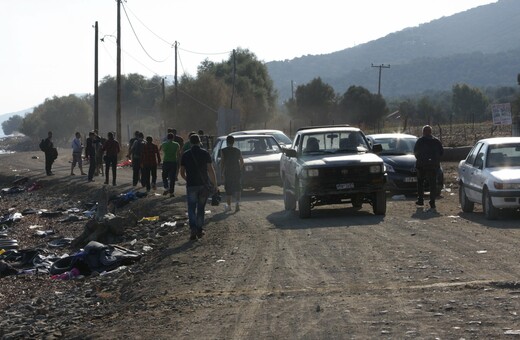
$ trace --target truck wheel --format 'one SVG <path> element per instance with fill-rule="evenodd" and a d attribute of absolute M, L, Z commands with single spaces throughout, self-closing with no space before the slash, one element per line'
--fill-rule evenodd
<path fill-rule="evenodd" d="M 302 218 L 309 218 L 311 215 L 311 211 L 310 196 L 309 196 L 304 195 L 299 198 L 298 203 L 299 217 Z"/>
<path fill-rule="evenodd" d="M 375 215 L 385 215 L 386 213 L 386 192 L 384 191 L 380 191 L 375 193 L 374 194 L 374 199 L 372 204 L 373 206 L 373 211 Z"/>
<path fill-rule="evenodd" d="M 289 186 L 286 179 L 285 181 L 284 179 L 283 186 L 283 190 L 284 206 L 285 210 L 295 211 L 296 207 L 296 199 L 293 193 L 289 190 Z"/>
<path fill-rule="evenodd" d="M 463 186 L 463 185 L 462 181 L 459 185 L 459 202 L 461 206 L 462 211 L 468 213 L 469 213 L 473 212 L 474 208 L 474 202 L 470 201 L 465 193 L 465 190 Z"/>

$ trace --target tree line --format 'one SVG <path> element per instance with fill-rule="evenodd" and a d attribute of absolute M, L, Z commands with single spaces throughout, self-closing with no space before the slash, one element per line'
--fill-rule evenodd
<path fill-rule="evenodd" d="M 289 131 L 289 127 L 294 128 L 305 125 L 347 124 L 374 129 L 384 126 L 385 120 L 400 117 L 404 131 L 409 124 L 473 123 L 491 120 L 490 103 L 511 103 L 516 116 L 520 110 L 520 97 L 516 88 L 506 87 L 482 89 L 465 84 L 455 84 L 450 91 L 424 93 L 412 96 L 385 99 L 382 95 L 372 93 L 362 86 L 351 86 L 343 93 L 335 93 L 334 88 L 318 77 L 296 88 L 292 97 L 281 105 L 277 105 L 277 93 L 264 63 L 258 60 L 255 54 L 246 49 L 237 49 L 230 54 L 228 59 L 218 63 L 206 60 L 199 65 L 196 76 L 183 75 L 176 86 L 167 83 L 159 76 L 148 78 L 138 74 L 122 75 L 122 121 L 123 141 L 128 140 L 133 131 L 138 130 L 156 137 L 162 137 L 168 127 L 173 127 L 180 131 L 204 130 L 209 135 L 216 135 L 217 111 L 221 108 L 233 108 L 240 113 L 241 129 L 256 128 L 274 128 Z M 51 130 L 57 143 L 68 143 L 76 131 L 84 133 L 93 129 L 94 98 L 91 94 L 83 96 L 73 95 L 49 98 L 24 117 L 14 115 L 2 124 L 5 135 L 17 131 L 35 139 L 42 138 Z M 101 80 L 98 87 L 99 99 L 99 129 L 101 134 L 116 130 L 116 77 L 107 76 Z"/>

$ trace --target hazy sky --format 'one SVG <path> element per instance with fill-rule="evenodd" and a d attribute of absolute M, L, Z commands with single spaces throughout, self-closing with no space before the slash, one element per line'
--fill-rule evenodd
<path fill-rule="evenodd" d="M 227 60 L 234 47 L 247 48 L 263 61 L 291 59 L 305 55 L 327 54 L 383 37 L 391 33 L 483 5 L 496 2 L 497 0 L 367 0 L 360 1 L 346 0 L 266 0 L 259 2 L 239 0 L 126 0 L 121 7 L 122 47 L 122 74 L 139 73 L 147 77 L 174 75 L 174 41 L 178 42 L 178 72 L 196 75 L 197 66 L 206 58 L 213 61 Z M 99 41 L 99 81 L 106 75 L 116 76 L 117 0 L 0 0 L 0 114 L 19 111 L 40 104 L 47 98 L 75 93 L 94 93 L 94 23 L 98 21 L 100 38 L 105 37 L 103 42 Z"/>

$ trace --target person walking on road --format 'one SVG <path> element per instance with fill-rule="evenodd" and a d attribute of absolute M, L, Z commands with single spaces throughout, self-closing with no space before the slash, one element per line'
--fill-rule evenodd
<path fill-rule="evenodd" d="M 415 205 L 424 206 L 424 193 L 425 181 L 428 181 L 430 193 L 430 198 L 429 203 L 431 211 L 436 211 L 436 206 L 435 201 L 437 194 L 437 174 L 440 168 L 440 159 L 443 154 L 443 146 L 439 139 L 435 138 L 432 134 L 432 129 L 430 125 L 425 125 L 422 130 L 422 136 L 417 141 L 414 148 L 414 154 L 416 159 L 417 179 L 418 200 Z"/>
<path fill-rule="evenodd" d="M 170 197 L 174 197 L 175 181 L 177 177 L 178 167 L 178 163 L 180 155 L 180 145 L 174 141 L 174 135 L 170 132 L 167 136 L 167 140 L 161 144 L 160 149 L 163 154 L 162 175 L 163 185 L 165 190 L 163 195 L 170 195 Z"/>
<path fill-rule="evenodd" d="M 81 140 L 81 134 L 78 132 L 75 133 L 75 137 L 73 140 L 71 144 L 72 150 L 72 158 L 71 171 L 70 175 L 73 176 L 76 174 L 73 171 L 77 163 L 78 165 L 79 170 L 80 168 L 81 175 L 86 175 L 83 170 L 82 165 L 83 164 L 82 159 L 83 148 L 84 148 L 83 144 Z"/>
<path fill-rule="evenodd" d="M 144 138 L 144 134 L 141 132 L 137 132 L 137 138 L 133 139 L 133 141 L 131 145 L 128 153 L 127 158 L 131 159 L 133 176 L 132 177 L 132 186 L 136 186 L 140 181 L 144 187 L 141 177 L 142 167 L 141 160 L 141 156 L 145 143 Z"/>
<path fill-rule="evenodd" d="M 186 186 L 188 210 L 188 219 L 191 232 L 190 236 L 190 240 L 196 240 L 204 235 L 203 227 L 204 221 L 205 208 L 208 198 L 217 187 L 216 177 L 215 172 L 209 152 L 201 148 L 199 134 L 194 134 L 190 136 L 190 144 L 193 146 L 188 150 L 184 152 L 181 158 L 181 164 L 180 173 L 182 178 L 186 180 Z"/>
<path fill-rule="evenodd" d="M 105 180 L 104 184 L 109 185 L 109 170 L 112 169 L 112 185 L 116 187 L 116 174 L 118 155 L 120 151 L 120 146 L 117 140 L 114 139 L 114 132 L 108 132 L 107 136 L 108 138 L 103 145 L 102 149 L 105 153 L 104 159 L 105 163 Z"/>
<path fill-rule="evenodd" d="M 141 178 L 143 186 L 145 186 L 147 191 L 150 191 L 151 187 L 154 191 L 156 189 L 157 171 L 157 166 L 161 163 L 161 159 L 159 151 L 157 145 L 153 143 L 153 139 L 150 135 L 146 137 L 146 142 L 143 146 L 140 159 L 141 159 L 142 174 Z"/>
<path fill-rule="evenodd" d="M 244 163 L 242 155 L 240 150 L 234 146 L 234 138 L 232 135 L 228 135 L 226 139 L 227 146 L 221 150 L 221 173 L 224 180 L 224 186 L 227 198 L 227 202 L 225 206 L 225 212 L 231 211 L 231 201 L 233 194 L 235 197 L 235 210 L 237 213 L 240 209 L 240 202 L 242 186 L 242 170 Z"/>
<path fill-rule="evenodd" d="M 94 131 L 90 131 L 92 132 L 89 132 L 89 136 L 86 141 L 85 153 L 85 157 L 89 162 L 89 167 L 87 179 L 89 183 L 95 180 L 93 178 L 95 173 L 96 167 L 96 136 Z"/>

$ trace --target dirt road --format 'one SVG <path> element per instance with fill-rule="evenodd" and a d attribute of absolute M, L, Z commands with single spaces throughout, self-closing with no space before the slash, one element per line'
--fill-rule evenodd
<path fill-rule="evenodd" d="M 82 335 L 94 338 L 221 339 L 346 339 L 388 338 L 435 339 L 480 339 L 520 337 L 520 255 L 518 251 L 520 235 L 519 214 L 508 214 L 495 221 L 485 220 L 478 205 L 475 214 L 465 214 L 460 211 L 453 170 L 457 164 L 446 164 L 448 189 L 437 203 L 438 214 L 416 209 L 413 198 L 389 197 L 386 216 L 374 216 L 369 204 L 357 209 L 342 206 L 320 207 L 313 210 L 311 219 L 299 219 L 296 213 L 284 211 L 280 187 L 265 188 L 261 193 L 245 192 L 240 213 L 223 213 L 223 207 L 209 207 L 205 238 L 190 243 L 186 226 L 173 230 L 131 271 L 114 277 L 119 283 L 115 288 L 103 292 L 104 303 L 92 307 L 92 318 L 84 321 L 82 330 L 76 329 L 65 337 Z M 184 212 L 184 201 L 180 199 L 164 207 Z M 130 171 L 122 169 L 120 179 L 129 181 Z M 178 187 L 176 195 L 183 196 L 184 188 Z M 82 284 L 90 285 L 87 277 Z M 156 197 L 157 203 L 165 198 Z"/>

